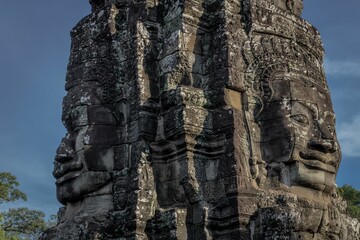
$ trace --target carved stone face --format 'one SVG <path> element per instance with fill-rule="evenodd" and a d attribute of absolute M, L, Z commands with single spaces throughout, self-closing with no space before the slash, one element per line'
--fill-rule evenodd
<path fill-rule="evenodd" d="M 93 194 L 105 194 L 111 192 L 111 187 L 109 183 L 111 179 L 110 173 L 114 168 L 114 147 L 117 142 L 117 127 L 118 121 L 109 106 L 102 104 L 99 100 L 96 93 L 100 89 L 94 84 L 83 84 L 70 89 L 63 102 L 63 120 L 68 132 L 61 142 L 56 155 L 53 174 L 56 179 L 57 193 L 57 197 L 60 202 L 64 204 L 68 202 L 76 202 L 88 195 Z"/>
<path fill-rule="evenodd" d="M 338 142 L 336 137 L 335 128 L 335 116 L 333 112 L 329 92 L 323 89 L 307 79 L 301 76 L 289 76 L 289 74 L 277 74 L 270 82 L 272 96 L 270 102 L 264 104 L 264 108 L 259 116 L 259 124 L 261 131 L 261 149 L 262 159 L 266 161 L 268 165 L 268 175 L 273 178 L 279 177 L 279 181 L 290 186 L 300 186 L 326 192 L 332 191 L 335 186 L 335 178 L 338 168 L 341 156 Z"/>

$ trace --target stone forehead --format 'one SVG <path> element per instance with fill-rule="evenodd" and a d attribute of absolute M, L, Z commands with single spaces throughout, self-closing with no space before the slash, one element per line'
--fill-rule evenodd
<path fill-rule="evenodd" d="M 290 83 L 291 98 L 294 100 L 301 100 L 318 103 L 327 103 L 330 105 L 331 101 L 330 99 L 330 95 L 329 91 L 325 89 L 318 86 L 312 82 L 301 80 L 300 81 L 292 80 Z"/>
<path fill-rule="evenodd" d="M 97 83 L 93 82 L 91 83 L 90 83 L 78 85 L 70 89 L 67 94 L 64 98 L 63 105 L 67 106 L 90 105 L 101 104 L 100 98 L 101 96 L 102 88 Z"/>
<path fill-rule="evenodd" d="M 312 81 L 308 79 L 304 78 L 300 76 L 296 77 L 290 77 L 278 75 L 269 82 L 272 96 L 270 101 L 281 101 L 286 100 L 312 102 L 317 104 L 321 103 L 324 104 L 320 107 L 325 107 L 326 109 L 331 108 L 332 104 L 331 103 L 330 95 L 329 91 L 316 84 Z"/>
<path fill-rule="evenodd" d="M 88 105 L 72 106 L 71 108 L 67 108 L 66 111 L 63 111 L 62 118 L 63 122 L 67 125 L 72 125 L 70 126 L 76 127 L 88 125 L 93 124 L 100 125 L 98 124 L 109 125 L 118 125 L 118 120 L 116 114 L 109 106 L 101 104 L 102 105 Z"/>
<path fill-rule="evenodd" d="M 69 89 L 67 94 L 63 100 L 63 106 L 64 110 L 67 108 L 74 107 L 82 105 L 91 105 L 110 104 L 125 100 L 127 96 L 125 88 L 123 85 L 108 81 L 104 83 L 101 83 L 97 81 L 91 81 L 87 82 L 84 82 Z"/>

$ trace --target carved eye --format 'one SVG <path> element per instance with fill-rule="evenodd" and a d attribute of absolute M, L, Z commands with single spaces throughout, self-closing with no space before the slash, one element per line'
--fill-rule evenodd
<path fill-rule="evenodd" d="M 69 132 L 67 133 L 72 133 L 74 130 L 74 125 L 70 117 L 68 115 L 64 121 L 63 119 L 63 124 L 67 130 Z"/>
<path fill-rule="evenodd" d="M 309 124 L 309 121 L 307 117 L 306 116 L 302 114 L 298 114 L 298 115 L 291 116 L 291 119 L 297 122 L 298 123 L 306 125 Z"/>
<path fill-rule="evenodd" d="M 78 131 L 82 128 L 78 126 L 77 125 L 75 120 L 77 119 L 74 117 L 74 113 L 70 112 L 72 113 L 68 114 L 66 118 L 63 122 L 64 125 L 68 132 L 69 133 L 73 133 Z"/>

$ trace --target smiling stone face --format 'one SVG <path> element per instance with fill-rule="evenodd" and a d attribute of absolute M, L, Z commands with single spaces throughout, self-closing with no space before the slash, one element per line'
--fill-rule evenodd
<path fill-rule="evenodd" d="M 55 159 L 55 167 L 53 173 L 56 179 L 57 191 L 57 198 L 62 203 L 71 202 L 75 202 L 87 195 L 102 189 L 102 193 L 110 192 L 111 188 L 108 184 L 111 178 L 110 172 L 114 170 L 114 147 L 118 142 L 118 126 L 119 120 L 112 105 L 101 103 L 98 96 L 89 90 L 100 92 L 103 89 L 94 83 L 89 85 L 80 85 L 69 90 L 68 95 L 64 98 L 63 107 L 63 120 L 68 132 L 61 142 Z M 78 94 L 85 92 L 89 94 Z"/>
<path fill-rule="evenodd" d="M 328 92 L 315 84 L 311 79 L 286 73 L 280 73 L 274 75 L 269 82 L 269 87 L 272 92 L 271 101 L 264 101 L 264 106 L 258 117 L 259 125 L 261 130 L 260 145 L 262 158 L 268 165 L 268 175 L 272 178 L 278 178 L 279 181 L 289 186 L 297 186 L 304 187 L 326 192 L 331 192 L 335 187 L 335 178 L 338 168 L 341 156 L 338 142 L 336 137 L 335 128 L 335 117 L 332 108 L 330 97 Z"/>

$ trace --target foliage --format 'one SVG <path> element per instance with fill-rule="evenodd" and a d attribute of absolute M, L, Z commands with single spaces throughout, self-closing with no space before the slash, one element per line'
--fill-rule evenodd
<path fill-rule="evenodd" d="M 348 212 L 351 217 L 356 218 L 360 220 L 360 191 L 356 190 L 356 189 L 349 185 L 345 185 L 339 188 L 338 189 L 340 194 L 343 198 L 343 199 L 347 201 L 348 205 L 348 209 L 347 207 Z"/>
<path fill-rule="evenodd" d="M 19 239 L 37 239 L 40 235 L 46 228 L 46 223 L 44 219 L 45 215 L 43 212 L 35 210 L 30 210 L 26 208 L 22 207 L 23 208 L 12 208 L 7 211 L 3 213 L 3 220 L 2 225 L 7 237 L 15 237 Z"/>
<path fill-rule="evenodd" d="M 57 221 L 55 216 L 51 216 L 47 223 L 45 220 L 45 215 L 43 212 L 35 210 L 31 210 L 22 206 L 21 208 L 12 208 L 4 212 L 0 212 L 0 240 L 25 240 L 38 239 L 41 233 L 46 229 L 55 225 Z M 20 200 L 27 200 L 26 194 L 18 189 L 19 184 L 15 176 L 8 172 L 0 172 L 0 204 L 13 201 Z"/>
<path fill-rule="evenodd" d="M 8 172 L 0 172 L 0 204 L 6 202 L 10 202 L 15 201 L 21 199 L 26 201 L 27 199 L 26 194 L 21 191 L 17 188 L 19 184 L 15 176 Z"/>

